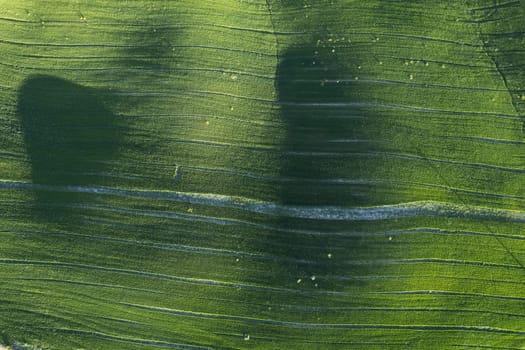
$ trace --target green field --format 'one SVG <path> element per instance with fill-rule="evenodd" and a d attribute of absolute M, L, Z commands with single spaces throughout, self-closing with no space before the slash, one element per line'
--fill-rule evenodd
<path fill-rule="evenodd" d="M 0 0 L 0 343 L 13 349 L 290 349 L 525 349 L 525 2 L 490 0 L 454 1 L 259 0 Z"/>

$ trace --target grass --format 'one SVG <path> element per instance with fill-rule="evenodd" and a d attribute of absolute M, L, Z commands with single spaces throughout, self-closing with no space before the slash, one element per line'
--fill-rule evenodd
<path fill-rule="evenodd" d="M 27 344 L 42 349 L 209 349 L 396 349 L 519 348 L 523 346 L 524 197 L 523 106 L 523 4 L 477 1 L 428 4 L 422 1 L 315 1 L 154 1 L 0 1 L 0 132 L 0 332 L 3 345 Z M 321 216 L 326 207 L 341 214 L 363 209 L 354 219 Z M 374 217 L 367 214 L 383 210 L 394 205 L 390 217 Z"/>

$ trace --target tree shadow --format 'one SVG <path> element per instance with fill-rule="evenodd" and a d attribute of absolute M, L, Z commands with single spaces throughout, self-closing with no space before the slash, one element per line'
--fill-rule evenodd
<path fill-rule="evenodd" d="M 337 55 L 331 47 L 320 47 L 314 43 L 290 48 L 281 54 L 276 73 L 276 85 L 282 120 L 286 131 L 282 147 L 282 152 L 278 198 L 281 205 L 298 207 L 308 210 L 321 207 L 333 207 L 348 208 L 371 205 L 374 201 L 371 186 L 361 179 L 369 179 L 373 167 L 363 155 L 377 147 L 377 142 L 369 132 L 375 122 L 368 111 L 361 107 L 363 98 L 357 88 L 356 71 L 348 62 L 342 62 L 340 57 L 350 57 L 346 54 Z M 281 216 L 276 224 L 280 229 L 267 242 L 267 253 L 285 258 L 278 274 L 296 276 L 298 281 L 313 289 L 344 290 L 344 286 L 338 277 L 368 275 L 371 264 L 348 264 L 350 260 L 362 261 L 372 260 L 380 254 L 376 241 L 359 233 L 368 231 L 369 223 L 361 221 L 333 220 L 321 217 L 309 219 Z M 344 264 L 341 259 L 342 255 L 347 259 Z M 298 263 L 288 263 L 291 259 Z"/>
<path fill-rule="evenodd" d="M 277 70 L 277 89 L 286 131 L 284 145 L 285 155 L 282 162 L 281 177 L 291 180 L 281 189 L 281 199 L 286 204 L 315 205 L 340 205 L 349 206 L 363 204 L 367 201 L 357 192 L 339 190 L 344 181 L 358 176 L 359 170 L 357 162 L 351 162 L 354 155 L 369 150 L 371 140 L 366 137 L 366 128 L 370 120 L 354 103 L 355 86 L 348 80 L 355 78 L 342 63 L 338 62 L 338 56 L 314 47 L 293 48 L 281 55 L 281 61 Z"/>
<path fill-rule="evenodd" d="M 121 136 L 118 131 L 117 118 L 109 109 L 109 95 L 106 91 L 82 86 L 57 77 L 45 75 L 36 75 L 25 79 L 19 90 L 17 112 L 20 119 L 28 156 L 31 163 L 31 175 L 35 196 L 32 212 L 33 217 L 48 222 L 66 222 L 78 214 L 79 209 L 72 208 L 71 205 L 81 205 L 84 191 L 78 188 L 104 185 L 109 162 L 117 157 Z"/>
<path fill-rule="evenodd" d="M 123 40 L 125 44 L 119 49 L 114 61 L 119 68 L 109 74 L 96 72 L 89 76 L 95 86 L 111 84 L 116 88 L 88 87 L 62 78 L 49 75 L 33 75 L 24 80 L 18 91 L 17 114 L 21 125 L 28 157 L 31 164 L 31 176 L 34 192 L 34 199 L 31 209 L 31 215 L 40 222 L 59 223 L 75 230 L 83 211 L 82 205 L 94 204 L 93 192 L 88 187 L 96 186 L 135 185 L 142 180 L 118 176 L 120 172 L 126 174 L 128 169 L 122 167 L 121 162 L 129 153 L 138 154 L 162 153 L 165 148 L 162 130 L 148 130 L 151 124 L 144 125 L 135 119 L 127 118 L 151 100 L 134 92 L 147 92 L 161 83 L 171 82 L 172 48 L 179 34 L 178 29 L 171 26 L 172 20 L 166 13 L 154 13 L 146 12 L 143 20 L 131 29 L 131 34 Z M 113 110 L 118 110 L 121 117 L 117 117 Z"/>

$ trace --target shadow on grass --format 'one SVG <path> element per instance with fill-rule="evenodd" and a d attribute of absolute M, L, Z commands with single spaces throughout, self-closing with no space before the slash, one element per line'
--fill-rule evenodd
<path fill-rule="evenodd" d="M 370 114 L 360 108 L 360 93 L 357 89 L 353 68 L 339 60 L 349 56 L 333 54 L 331 47 L 321 48 L 315 44 L 289 48 L 281 54 L 276 76 L 276 84 L 282 119 L 285 125 L 285 137 L 282 147 L 279 198 L 282 205 L 299 207 L 310 211 L 314 208 L 334 206 L 348 208 L 369 205 L 371 196 L 369 186 L 358 181 L 371 170 L 360 156 L 370 150 L 374 141 L 366 135 L 371 123 Z M 357 222 L 345 220 L 333 220 L 322 217 L 307 219 L 282 216 L 276 224 L 281 231 L 273 233 L 267 243 L 267 253 L 286 258 L 275 275 L 293 277 L 307 289 L 342 291 L 346 284 L 339 277 L 368 275 L 371 264 L 348 264 L 352 260 L 362 261 L 372 259 L 378 254 L 367 244 L 369 240 L 358 232 L 367 231 L 365 222 Z"/>
<path fill-rule="evenodd" d="M 62 223 L 74 227 L 82 213 L 82 204 L 93 204 L 93 196 L 74 189 L 80 187 L 115 185 L 117 180 L 121 186 L 132 180 L 115 177 L 116 165 L 110 165 L 125 153 L 149 153 L 161 150 L 163 146 L 156 129 L 150 132 L 134 121 L 127 123 L 125 115 L 135 113 L 147 102 L 144 97 L 137 96 L 136 92 L 149 92 L 160 79 L 169 80 L 173 46 L 179 33 L 170 26 L 172 20 L 164 13 L 144 13 L 141 24 L 130 30 L 130 36 L 123 40 L 126 44 L 113 63 L 121 68 L 99 76 L 95 73 L 90 78 L 97 84 L 112 84 L 115 90 L 82 86 L 74 82 L 50 75 L 36 75 L 28 77 L 22 84 L 18 93 L 18 114 L 32 171 L 32 181 L 35 186 L 35 199 L 31 214 L 47 222 Z M 111 110 L 117 110 L 125 116 L 119 119 Z"/>
<path fill-rule="evenodd" d="M 359 163 L 353 160 L 357 154 L 367 151 L 370 146 L 365 131 L 369 121 L 354 103 L 356 87 L 347 79 L 353 76 L 343 64 L 338 61 L 338 57 L 327 50 L 314 47 L 293 48 L 283 54 L 277 70 L 277 86 L 283 121 L 286 126 L 285 141 L 283 147 L 285 153 L 282 164 L 281 175 L 284 179 L 290 179 L 281 191 L 281 198 L 285 204 L 316 205 L 338 205 L 351 206 L 365 203 L 361 195 L 350 191 L 341 191 L 341 187 L 348 183 L 341 180 L 351 180 L 360 173 Z"/>
<path fill-rule="evenodd" d="M 53 222 L 67 222 L 75 213 L 75 209 L 69 206 L 73 204 L 79 204 L 81 195 L 74 187 L 103 185 L 105 174 L 108 170 L 108 162 L 117 157 L 120 140 L 116 117 L 108 108 L 108 95 L 105 91 L 86 87 L 52 76 L 38 75 L 30 77 L 24 81 L 19 91 L 18 102 L 18 114 L 21 121 L 26 146 L 32 169 L 32 182 L 37 186 L 35 190 L 34 217 Z"/>

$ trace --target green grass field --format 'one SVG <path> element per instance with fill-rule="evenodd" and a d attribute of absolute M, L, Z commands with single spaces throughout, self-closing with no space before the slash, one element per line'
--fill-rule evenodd
<path fill-rule="evenodd" d="M 525 2 L 490 0 L 455 1 L 251 0 L 0 0 L 0 344 L 16 349 L 368 349 L 525 349 Z"/>

